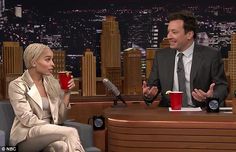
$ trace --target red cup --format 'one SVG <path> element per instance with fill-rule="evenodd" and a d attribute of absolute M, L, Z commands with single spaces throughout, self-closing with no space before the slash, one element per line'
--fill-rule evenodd
<path fill-rule="evenodd" d="M 172 110 L 180 110 L 182 106 L 182 104 L 183 92 L 177 91 L 173 91 L 171 92 L 170 93 L 170 102 Z"/>
<path fill-rule="evenodd" d="M 62 72 L 58 72 L 59 80 L 61 88 L 61 89 L 66 90 L 70 89 L 68 87 L 68 83 L 71 79 L 72 78 L 71 75 L 71 71 L 60 71 Z"/>

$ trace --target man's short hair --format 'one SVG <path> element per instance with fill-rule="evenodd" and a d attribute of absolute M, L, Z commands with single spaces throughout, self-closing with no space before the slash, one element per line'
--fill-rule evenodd
<path fill-rule="evenodd" d="M 170 14 L 168 18 L 169 22 L 175 20 L 183 20 L 184 24 L 184 27 L 183 27 L 185 31 L 185 33 L 192 31 L 194 32 L 194 36 L 193 34 L 194 39 L 195 39 L 197 35 L 196 36 L 197 25 L 197 21 L 192 12 L 184 10 L 181 10 L 183 11 L 172 13 Z"/>

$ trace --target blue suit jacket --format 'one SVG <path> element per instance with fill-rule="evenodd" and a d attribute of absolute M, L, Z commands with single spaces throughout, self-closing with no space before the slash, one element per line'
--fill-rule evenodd
<path fill-rule="evenodd" d="M 193 54 L 191 71 L 190 76 L 190 85 L 191 93 L 195 88 L 200 89 L 207 92 L 211 83 L 215 82 L 216 84 L 214 88 L 214 97 L 219 98 L 221 102 L 224 101 L 228 94 L 228 85 L 224 71 L 223 61 L 222 61 L 220 52 L 212 48 L 195 44 Z M 159 92 L 162 96 L 159 106 L 170 106 L 169 96 L 164 93 L 169 90 L 172 90 L 173 86 L 174 74 L 174 70 L 176 50 L 168 48 L 156 52 L 155 58 L 148 82 L 148 85 L 151 86 L 155 85 L 159 88 Z M 192 97 L 193 104 L 197 106 L 204 106 L 204 103 L 196 101 Z"/>

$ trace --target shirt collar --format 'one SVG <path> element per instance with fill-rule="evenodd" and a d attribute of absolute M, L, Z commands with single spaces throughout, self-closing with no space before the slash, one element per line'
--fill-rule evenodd
<path fill-rule="evenodd" d="M 192 55 L 193 53 L 194 45 L 194 41 L 191 46 L 184 51 L 183 52 L 179 52 L 178 49 L 176 55 L 180 54 L 178 53 L 183 53 L 185 57 L 188 57 Z"/>

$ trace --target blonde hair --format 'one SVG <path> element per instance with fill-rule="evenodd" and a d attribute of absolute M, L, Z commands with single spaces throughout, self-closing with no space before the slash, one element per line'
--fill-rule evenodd
<path fill-rule="evenodd" d="M 50 49 L 49 47 L 43 44 L 39 43 L 33 43 L 29 45 L 28 45 L 25 50 L 24 52 L 23 59 L 24 57 L 24 62 L 27 69 L 31 68 L 32 67 L 32 63 L 37 60 L 42 53 L 45 49 Z"/>
<path fill-rule="evenodd" d="M 50 49 L 49 47 L 43 44 L 39 43 L 33 43 L 29 45 L 28 45 L 25 50 L 23 56 L 25 65 L 27 69 L 31 68 L 34 61 L 36 61 L 38 59 L 45 49 Z M 44 76 L 45 81 L 49 84 L 46 86 L 48 91 L 48 95 L 52 98 L 54 98 L 59 97 L 61 93 L 60 91 L 60 87 L 57 79 L 56 79 L 51 75 L 49 76 Z"/>

